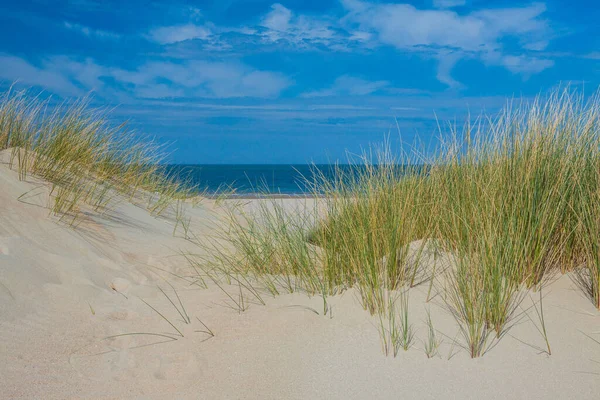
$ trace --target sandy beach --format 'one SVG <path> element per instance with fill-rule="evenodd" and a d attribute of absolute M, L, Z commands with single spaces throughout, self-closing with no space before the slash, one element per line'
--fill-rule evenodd
<path fill-rule="evenodd" d="M 410 316 L 416 336 L 410 348 L 394 357 L 384 355 L 378 332 L 378 318 L 363 310 L 354 288 L 328 298 L 330 313 L 323 315 L 322 299 L 299 293 L 265 296 L 265 305 L 248 298 L 247 311 L 239 312 L 220 288 L 209 282 L 206 289 L 189 283 L 190 267 L 181 253 L 199 251 L 198 247 L 178 234 L 173 235 L 173 220 L 168 216 L 154 218 L 144 209 L 124 201 L 107 214 L 89 213 L 76 228 L 58 222 L 48 211 L 48 186 L 34 177 L 20 182 L 16 171 L 8 168 L 6 150 L 0 168 L 0 391 L 2 398 L 187 399 L 346 399 L 385 398 L 436 399 L 564 398 L 595 399 L 600 391 L 600 346 L 590 338 L 598 335 L 600 314 L 567 275 L 557 276 L 544 290 L 544 316 L 552 355 L 548 355 L 532 305 L 536 292 L 522 300 L 513 328 L 482 357 L 473 360 L 460 344 L 457 324 L 436 292 L 427 303 L 427 284 L 410 289 Z M 224 204 L 206 199 L 188 209 L 192 229 L 197 236 L 209 236 Z M 434 357 L 428 358 L 423 349 L 427 336 L 426 311 L 430 314 L 441 343 Z M 311 199 L 283 199 L 289 208 Z M 251 209 L 260 199 L 244 200 Z M 190 323 L 177 312 L 184 309 Z"/>

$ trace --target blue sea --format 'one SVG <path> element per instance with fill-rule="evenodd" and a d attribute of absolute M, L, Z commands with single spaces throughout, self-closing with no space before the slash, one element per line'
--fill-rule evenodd
<path fill-rule="evenodd" d="M 272 196 L 311 196 L 315 194 L 310 185 L 316 180 L 321 183 L 323 179 L 332 181 L 341 178 L 337 172 L 342 171 L 344 178 L 350 178 L 364 171 L 365 165 L 316 164 L 256 165 L 222 165 L 206 164 L 186 165 L 167 165 L 168 174 L 177 177 L 180 181 L 188 183 L 199 190 L 203 195 L 214 196 L 224 194 L 229 196 L 252 197 L 265 195 Z M 427 167 L 423 165 L 410 167 L 401 165 L 397 165 L 399 175 L 415 171 L 415 172 Z"/>
<path fill-rule="evenodd" d="M 322 165 L 293 164 L 283 165 L 179 165 L 168 165 L 168 172 L 197 187 L 201 191 L 208 195 L 216 195 L 220 193 L 232 193 L 239 196 L 255 196 L 260 194 L 294 196 L 304 196 L 312 193 L 306 182 L 314 182 L 315 173 L 319 171 L 327 177 L 332 177 L 335 166 L 326 164 Z M 349 165 L 344 168 L 351 168 Z"/>

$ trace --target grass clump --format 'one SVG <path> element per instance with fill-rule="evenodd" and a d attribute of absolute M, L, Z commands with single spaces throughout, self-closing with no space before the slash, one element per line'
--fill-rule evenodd
<path fill-rule="evenodd" d="M 383 295 L 386 299 L 387 304 L 385 313 L 379 313 L 379 332 L 384 354 L 387 356 L 391 354 L 396 357 L 400 350 L 408 351 L 414 341 L 415 332 L 409 318 L 408 299 L 408 291 L 404 290 L 402 293 L 388 292 Z"/>
<path fill-rule="evenodd" d="M 117 197 L 133 200 L 142 195 L 146 197 L 148 209 L 157 215 L 164 211 L 176 197 L 186 194 L 185 186 L 167 174 L 161 163 L 165 155 L 160 146 L 150 141 L 142 141 L 123 124 L 116 126 L 111 124 L 106 111 L 91 108 L 87 98 L 55 105 L 50 102 L 31 97 L 25 92 L 16 92 L 12 88 L 0 96 L 0 150 L 10 149 L 10 165 L 18 170 L 19 178 L 23 180 L 29 175 L 36 175 L 51 184 L 52 212 L 61 218 L 70 217 L 73 223 L 78 216 L 81 204 L 87 204 L 97 211 L 107 210 Z"/>
<path fill-rule="evenodd" d="M 419 262 L 414 259 L 409 264 L 409 256 L 422 253 L 426 242 L 417 245 L 416 252 L 411 252 L 410 243 L 427 236 L 427 232 L 433 230 L 432 221 L 427 215 L 435 206 L 430 197 L 429 188 L 423 184 L 427 172 L 425 168 L 398 167 L 396 160 L 389 159 L 389 154 L 382 153 L 381 157 L 374 163 L 365 157 L 363 165 L 347 170 L 337 168 L 335 181 L 331 182 L 321 178 L 319 190 L 325 193 L 324 206 L 324 222 L 313 230 L 310 239 L 321 248 L 324 255 L 321 266 L 323 276 L 329 286 L 356 287 L 360 290 L 363 307 L 373 315 L 386 307 L 380 288 L 395 290 L 407 283 L 411 286 L 418 282 L 419 274 Z"/>
<path fill-rule="evenodd" d="M 436 356 L 439 351 L 439 347 L 441 343 L 436 333 L 431 317 L 430 311 L 427 309 L 427 318 L 426 323 L 428 336 L 426 341 L 424 341 L 424 350 L 426 354 L 427 358 L 432 358 Z"/>
<path fill-rule="evenodd" d="M 314 218 L 313 210 L 303 209 L 288 210 L 280 200 L 273 199 L 257 202 L 254 210 L 248 210 L 246 203 L 232 202 L 223 206 L 224 214 L 222 226 L 216 228 L 214 236 L 202 238 L 201 245 L 207 252 L 205 257 L 188 257 L 195 269 L 210 277 L 215 282 L 219 281 L 219 276 L 225 278 L 228 283 L 243 281 L 243 287 L 261 302 L 263 302 L 255 285 L 273 296 L 282 293 L 292 293 L 302 290 L 312 295 L 318 294 L 323 297 L 325 315 L 328 309 L 326 298 L 330 291 L 324 281 L 318 268 L 319 262 L 319 255 L 315 247 L 306 241 L 306 236 Z"/>
<path fill-rule="evenodd" d="M 290 291 L 300 290 L 327 295 L 352 287 L 358 289 L 363 307 L 371 313 L 385 317 L 388 309 L 388 291 L 417 285 L 427 279 L 439 278 L 444 287 L 442 294 L 449 309 L 458 321 L 466 347 L 472 357 L 479 357 L 510 328 L 515 313 L 528 289 L 540 287 L 551 274 L 571 272 L 599 309 L 600 249 L 597 241 L 600 236 L 600 103 L 597 97 L 585 98 L 567 90 L 516 107 L 510 106 L 493 118 L 483 117 L 473 123 L 467 123 L 460 134 L 454 127 L 432 158 L 423 155 L 392 157 L 388 150 L 364 157 L 354 168 L 336 167 L 332 178 L 323 174 L 312 184 L 318 197 L 313 210 L 300 216 L 272 200 L 250 213 L 232 214 L 222 236 L 226 245 L 212 254 L 224 269 L 237 268 L 263 282 L 276 294 L 281 283 Z M 431 247 L 448 255 L 452 262 L 447 271 L 430 271 L 428 260 Z"/>

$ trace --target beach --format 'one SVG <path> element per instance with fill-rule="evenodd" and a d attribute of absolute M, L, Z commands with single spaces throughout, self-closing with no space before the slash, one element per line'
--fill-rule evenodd
<path fill-rule="evenodd" d="M 47 209 L 49 190 L 43 180 L 33 177 L 20 181 L 17 172 L 7 166 L 8 151 L 4 151 L 0 171 L 0 337 L 1 341 L 0 388 L 3 398 L 101 398 L 155 399 L 172 398 L 285 399 L 442 398 L 596 398 L 600 390 L 600 346 L 592 339 L 598 332 L 600 314 L 567 275 L 556 275 L 544 289 L 544 320 L 551 348 L 550 356 L 533 306 L 539 293 L 531 292 L 520 304 L 514 326 L 481 357 L 472 359 L 460 343 L 458 323 L 449 313 L 439 293 L 429 294 L 427 284 L 410 289 L 409 314 L 415 337 L 407 351 L 400 350 L 395 358 L 384 354 L 378 331 L 379 319 L 363 309 L 355 288 L 328 297 L 327 315 L 323 315 L 323 299 L 301 293 L 262 296 L 265 305 L 248 296 L 243 312 L 210 280 L 204 288 L 189 282 L 194 273 L 182 254 L 199 253 L 199 247 L 173 230 L 173 216 L 154 217 L 141 207 L 123 201 L 107 214 L 90 213 L 75 227 L 59 222 Z M 227 201 L 203 199 L 195 205 L 186 204 L 194 235 L 209 237 Z M 427 337 L 427 310 L 441 344 L 430 359 L 423 348 Z M 286 208 L 293 210 L 314 199 L 283 199 Z M 251 209 L 262 199 L 246 199 L 244 207 Z M 238 286 L 232 285 L 224 288 L 234 295 Z"/>

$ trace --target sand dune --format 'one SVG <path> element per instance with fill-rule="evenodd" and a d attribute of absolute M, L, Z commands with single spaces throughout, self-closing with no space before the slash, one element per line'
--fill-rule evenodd
<path fill-rule="evenodd" d="M 559 277 L 545 289 L 544 314 L 553 355 L 546 354 L 546 344 L 534 324 L 537 318 L 527 297 L 514 327 L 483 358 L 473 359 L 461 348 L 457 325 L 438 295 L 426 304 L 426 286 L 410 290 L 410 314 L 417 336 L 411 348 L 391 358 L 383 355 L 377 329 L 378 320 L 362 310 L 353 289 L 329 299 L 332 315 L 322 316 L 322 300 L 297 293 L 267 298 L 266 305 L 251 303 L 243 314 L 232 308 L 227 296 L 215 285 L 203 289 L 180 277 L 190 276 L 190 267 L 179 251 L 200 251 L 179 234 L 173 236 L 173 221 L 168 216 L 155 219 L 144 209 L 124 201 L 106 215 L 91 213 L 75 228 L 58 222 L 47 209 L 49 191 L 43 182 L 30 178 L 24 182 L 3 162 L 0 171 L 0 398 L 22 398 L 257 399 L 474 398 L 597 398 L 600 391 L 600 346 L 585 335 L 598 337 L 600 314 L 566 275 Z M 210 227 L 218 218 L 218 204 L 208 199 L 188 209 L 195 235 L 211 235 Z M 426 309 L 430 312 L 442 342 L 437 357 L 427 359 L 421 342 L 427 338 Z M 159 287 L 177 304 L 175 289 L 190 320 L 187 324 Z M 284 199 L 291 208 L 307 199 Z M 251 209 L 259 200 L 245 200 Z M 156 312 L 163 314 L 175 328 Z M 211 337 L 204 324 L 215 334 Z"/>

